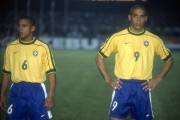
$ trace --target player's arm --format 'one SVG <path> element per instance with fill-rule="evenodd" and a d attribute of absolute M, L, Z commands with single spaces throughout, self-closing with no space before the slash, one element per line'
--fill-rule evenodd
<path fill-rule="evenodd" d="M 4 110 L 6 109 L 6 103 L 5 94 L 10 81 L 11 74 L 5 73 L 3 73 L 3 78 L 1 82 L 0 96 L 0 108 Z"/>
<path fill-rule="evenodd" d="M 49 87 L 48 96 L 47 96 L 45 105 L 47 109 L 48 110 L 49 110 L 53 107 L 54 103 L 55 90 L 56 84 L 56 73 L 49 73 L 48 76 L 49 83 Z"/>
<path fill-rule="evenodd" d="M 46 71 L 49 83 L 49 88 L 47 97 L 45 103 L 46 109 L 49 110 L 53 107 L 54 103 L 55 90 L 56 84 L 56 71 L 55 64 L 52 51 L 47 45 L 45 45 L 44 54 L 45 52 L 44 56 L 44 60 L 46 61 L 43 61 L 45 65 L 46 69 Z"/>
<path fill-rule="evenodd" d="M 165 61 L 160 73 L 156 78 L 160 80 L 158 81 L 160 81 L 165 77 L 172 67 L 174 62 L 173 57 L 171 57 L 171 58 Z"/>
<path fill-rule="evenodd" d="M 155 77 L 154 77 L 147 82 L 144 88 L 147 92 L 147 90 L 151 90 L 155 88 L 160 82 L 167 74 L 173 65 L 174 62 L 173 57 L 171 54 L 170 50 L 166 48 L 166 47 L 162 40 L 158 37 L 157 40 L 157 42 L 155 46 L 155 54 L 159 56 L 161 60 L 165 61 L 164 62 L 163 66 L 159 74 Z"/>
<path fill-rule="evenodd" d="M 103 78 L 109 86 L 110 86 L 114 89 L 121 89 L 121 88 L 120 84 L 117 84 L 121 81 L 119 80 L 112 80 L 110 77 L 109 73 L 108 73 L 104 58 L 98 53 L 97 52 L 96 59 L 96 63 L 99 70 Z"/>
<path fill-rule="evenodd" d="M 147 92 L 147 90 L 151 90 L 155 88 L 160 82 L 167 74 L 170 70 L 172 68 L 174 61 L 172 56 L 171 58 L 165 61 L 160 73 L 154 78 L 153 78 L 150 80 L 148 82 L 145 86 L 144 88 Z"/>

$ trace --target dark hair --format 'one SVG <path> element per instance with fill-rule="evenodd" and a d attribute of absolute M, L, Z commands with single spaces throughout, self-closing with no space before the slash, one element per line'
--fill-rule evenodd
<path fill-rule="evenodd" d="M 32 26 L 36 26 L 35 19 L 34 21 L 33 17 L 29 16 L 23 16 L 19 17 L 18 21 L 24 19 L 28 20 L 31 24 Z"/>
<path fill-rule="evenodd" d="M 147 12 L 145 7 L 141 5 L 137 5 L 139 4 L 132 6 L 130 10 L 130 14 L 132 14 L 133 10 L 136 9 L 142 9 L 143 10 L 145 15 L 147 15 Z"/>

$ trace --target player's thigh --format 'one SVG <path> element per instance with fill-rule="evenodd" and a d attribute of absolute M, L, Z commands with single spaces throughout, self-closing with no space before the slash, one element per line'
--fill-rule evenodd
<path fill-rule="evenodd" d="M 123 119 L 121 119 L 110 117 L 109 120 L 125 120 L 125 118 Z M 132 118 L 131 120 L 136 120 Z"/>
<path fill-rule="evenodd" d="M 23 97 L 24 93 L 22 89 L 21 85 L 17 84 L 13 84 L 10 91 L 10 97 L 8 102 L 7 111 L 6 119 L 8 120 L 11 119 L 9 120 L 14 119 L 21 119 L 23 120 L 27 118 L 27 111 L 26 100 L 22 98 L 25 98 Z"/>
<path fill-rule="evenodd" d="M 121 119 L 110 117 L 109 120 L 124 120 L 126 119 Z"/>
<path fill-rule="evenodd" d="M 47 95 L 45 86 L 44 84 L 40 84 L 36 86 L 35 86 L 31 92 L 32 95 L 30 95 L 34 97 L 30 98 L 32 102 L 30 103 L 31 105 L 29 106 L 30 112 L 29 111 L 30 117 L 30 119 L 33 120 L 47 120 L 51 118 L 52 117 L 51 112 L 46 110 L 45 104 L 46 96 L 47 98 L 46 94 Z"/>
<path fill-rule="evenodd" d="M 125 118 L 129 115 L 129 111 L 130 107 L 128 103 L 129 93 L 127 88 L 125 87 L 124 86 L 121 90 L 117 90 L 113 91 L 112 99 L 109 111 L 109 118 L 110 116 L 113 120 L 113 118 L 117 118 L 118 120 L 121 119 Z"/>
<path fill-rule="evenodd" d="M 132 117 L 138 120 L 152 120 L 153 118 L 152 106 L 151 99 L 151 93 L 148 91 L 144 91 L 143 89 L 139 89 L 138 96 L 142 96 L 137 98 L 139 99 L 134 100 L 133 106 L 132 109 L 133 107 L 132 111 L 131 109 Z"/>

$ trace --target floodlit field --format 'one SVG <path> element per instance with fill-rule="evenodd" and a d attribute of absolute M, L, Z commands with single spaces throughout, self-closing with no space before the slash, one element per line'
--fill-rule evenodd
<path fill-rule="evenodd" d="M 70 50 L 54 50 L 54 56 L 57 68 L 57 84 L 55 101 L 55 105 L 52 111 L 54 116 L 52 120 L 109 120 L 107 115 L 111 98 L 111 94 L 112 90 L 109 86 L 106 85 L 101 76 L 96 66 L 95 61 L 95 56 L 97 51 Z M 157 88 L 152 91 L 152 98 L 155 120 L 180 120 L 180 113 L 179 115 L 180 107 L 179 101 L 180 99 L 180 70 L 179 65 L 180 67 L 180 61 L 179 52 L 172 52 L 173 56 L 174 56 L 175 62 L 171 72 L 167 75 Z M 112 77 L 113 77 L 113 73 L 114 61 L 113 56 L 106 60 L 107 62 L 108 68 Z M 159 71 L 163 62 L 156 58 L 155 61 L 155 65 L 153 73 L 155 76 Z M 2 112 L 1 117 L 2 119 Z"/>

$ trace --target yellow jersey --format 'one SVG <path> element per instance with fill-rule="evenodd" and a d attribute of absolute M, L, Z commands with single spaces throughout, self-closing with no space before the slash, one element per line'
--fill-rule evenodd
<path fill-rule="evenodd" d="M 41 83 L 45 81 L 46 79 L 46 73 L 48 74 L 52 72 L 56 72 L 55 63 L 54 61 L 52 52 L 48 45 L 39 40 L 35 38 L 33 38 L 33 40 L 29 42 L 25 42 L 20 40 L 20 39 L 15 40 L 8 44 L 6 49 L 4 57 L 4 61 L 3 72 L 11 74 L 11 80 L 16 83 L 24 81 L 27 82 L 37 83 Z"/>
<path fill-rule="evenodd" d="M 160 56 L 161 59 L 164 60 L 171 58 L 171 54 L 169 50 L 165 46 L 162 40 L 157 36 L 153 34 L 146 30 L 145 30 L 141 33 L 134 33 L 128 28 L 112 35 L 100 49 L 99 52 L 100 55 L 105 58 L 110 56 L 113 53 L 115 53 L 115 71 L 114 69 L 115 76 L 124 79 L 130 79 L 147 80 L 152 78 L 152 73 L 154 57 L 156 55 Z"/>

